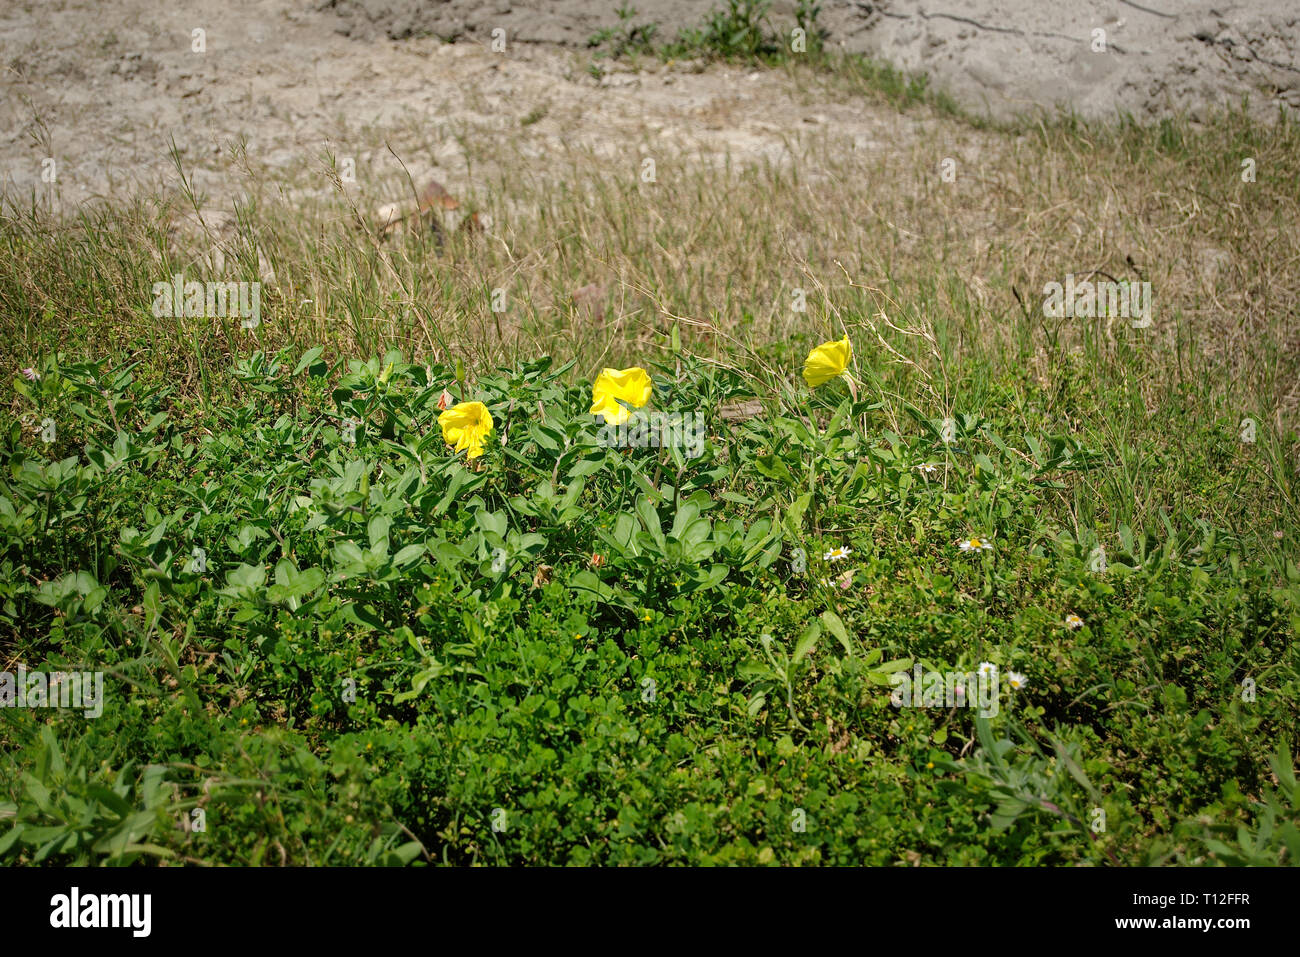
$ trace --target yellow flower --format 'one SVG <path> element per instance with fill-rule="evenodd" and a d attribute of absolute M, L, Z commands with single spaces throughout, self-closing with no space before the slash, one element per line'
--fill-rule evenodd
<path fill-rule="evenodd" d="M 484 451 L 484 440 L 493 430 L 493 420 L 486 406 L 482 402 L 461 402 L 441 413 L 438 419 L 445 443 L 453 446 L 456 452 L 468 450 L 467 458 L 472 459 L 482 455 Z"/>
<path fill-rule="evenodd" d="M 619 425 L 627 421 L 630 413 L 620 404 L 620 400 L 638 409 L 649 403 L 653 388 L 651 379 L 643 368 L 634 367 L 625 370 L 603 369 L 593 385 L 593 403 L 589 413 L 602 416 L 607 423 Z"/>
<path fill-rule="evenodd" d="M 850 341 L 847 336 L 840 341 L 823 343 L 811 351 L 805 361 L 803 377 L 810 388 L 816 388 L 845 373 L 852 358 L 853 352 Z"/>

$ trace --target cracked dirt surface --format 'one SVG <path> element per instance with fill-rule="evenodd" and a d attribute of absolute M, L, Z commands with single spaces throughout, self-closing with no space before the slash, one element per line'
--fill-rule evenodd
<path fill-rule="evenodd" d="M 354 162 L 363 206 L 394 198 L 373 185 L 402 174 L 401 157 L 416 180 L 432 174 L 456 189 L 490 171 L 494 158 L 465 144 L 507 136 L 540 165 L 575 148 L 633 166 L 644 151 L 727 157 L 737 161 L 784 161 L 812 136 L 840 137 L 860 149 L 905 149 L 926 132 L 924 119 L 797 90 L 778 72 L 642 60 L 638 72 L 616 66 L 597 81 L 585 39 L 616 20 L 614 0 L 183 0 L 161 7 L 146 0 L 33 0 L 0 7 L 0 194 L 21 200 L 42 196 L 66 205 L 176 182 L 171 143 L 198 189 L 220 200 L 239 193 L 235 175 L 241 163 L 263 171 L 287 193 L 300 187 L 306 169 L 314 190 L 332 188 L 319 174 L 326 153 Z M 1187 0 L 1176 15 L 1156 8 L 1174 0 L 1116 1 L 1091 6 L 1052 0 L 970 0 L 960 6 L 917 0 L 875 3 L 823 0 L 822 21 L 832 45 L 869 52 L 900 66 L 927 71 L 965 103 L 1001 112 L 1060 102 L 1088 115 L 1111 115 L 1120 108 L 1146 119 L 1251 95 L 1257 109 L 1275 116 L 1278 104 L 1300 105 L 1297 46 L 1300 12 L 1274 13 L 1263 0 Z M 657 20 L 665 36 L 698 21 L 717 0 L 640 0 L 637 21 Z M 776 0 L 771 15 L 776 26 L 793 26 L 793 2 Z M 492 53 L 488 41 L 499 24 L 507 32 L 507 50 Z M 1106 53 L 1093 52 L 1093 30 L 1105 30 Z M 57 165 L 56 185 L 41 179 L 50 160 Z M 204 50 L 195 52 L 195 30 L 204 30 Z"/>
<path fill-rule="evenodd" d="M 1279 104 L 1300 110 L 1300 6 L 1272 0 L 1154 0 L 1141 4 L 1127 0 L 1085 4 L 1046 0 L 976 0 L 960 5 L 894 0 L 865 39 L 865 49 L 898 66 L 927 72 L 968 106 L 981 107 L 996 115 L 1062 104 L 1087 117 L 1112 117 L 1123 110 L 1145 121 L 1185 110 L 1194 116 L 1223 103 L 1236 105 L 1247 95 L 1260 115 L 1275 115 Z"/>
<path fill-rule="evenodd" d="M 535 164 L 540 176 L 560 167 L 569 152 L 588 152 L 606 163 L 624 162 L 633 177 L 644 153 L 782 163 L 812 138 L 833 136 L 858 149 L 899 149 L 915 141 L 921 120 L 851 102 L 813 101 L 778 73 L 720 65 L 644 63 L 640 71 L 616 70 L 598 80 L 586 71 L 583 57 L 560 46 L 516 43 L 500 54 L 472 40 L 448 44 L 435 37 L 357 40 L 338 33 L 336 20 L 303 0 L 182 0 L 159 11 L 147 0 L 68 0 L 0 13 L 0 61 L 6 65 L 0 109 L 0 192 L 13 200 L 54 195 L 65 209 L 90 200 L 179 185 L 170 152 L 173 141 L 187 177 L 212 204 L 225 206 L 246 187 L 250 168 L 295 200 L 330 193 L 335 187 L 322 172 L 328 154 L 352 166 L 359 205 L 368 209 L 400 192 L 404 164 L 417 183 L 432 175 L 457 193 L 491 180 L 493 167 L 509 155 Z M 42 182 L 43 167 L 50 159 L 56 163 L 56 184 Z M 194 29 L 204 29 L 204 53 L 193 50 Z"/>
<path fill-rule="evenodd" d="M 820 21 L 832 47 L 867 53 L 903 68 L 928 73 L 966 106 L 1000 116 L 1063 105 L 1089 117 L 1113 117 L 1119 109 L 1143 119 L 1185 110 L 1193 113 L 1249 95 L 1262 114 L 1275 114 L 1278 103 L 1300 110 L 1300 5 L 1286 0 L 1109 0 L 1098 3 L 1055 0 L 822 0 Z M 354 36 L 399 38 L 427 32 L 447 38 L 485 39 L 498 27 L 520 42 L 554 42 L 582 48 L 597 29 L 616 25 L 615 4 L 583 0 L 322 0 L 321 8 L 335 16 L 339 29 Z M 661 36 L 671 37 L 684 27 L 697 25 L 719 0 L 637 0 L 635 23 L 657 22 Z M 793 0 L 773 0 L 771 22 L 785 31 L 795 25 Z"/>

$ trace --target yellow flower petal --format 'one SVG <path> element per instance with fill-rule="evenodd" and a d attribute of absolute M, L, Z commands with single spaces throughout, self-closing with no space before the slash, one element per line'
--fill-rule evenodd
<path fill-rule="evenodd" d="M 607 424 L 620 425 L 630 418 L 630 413 L 612 397 L 597 397 L 589 412 L 594 415 L 600 415 Z"/>
<path fill-rule="evenodd" d="M 593 403 L 589 411 L 594 415 L 601 415 L 607 423 L 621 424 L 629 418 L 629 413 L 619 400 L 637 409 L 649 403 L 654 388 L 649 376 L 640 366 L 622 370 L 604 368 L 593 385 Z"/>
<path fill-rule="evenodd" d="M 440 414 L 438 421 L 441 427 L 444 440 L 447 444 L 453 446 L 455 452 L 468 451 L 467 458 L 472 459 L 482 455 L 484 451 L 484 440 L 493 430 L 494 425 L 493 420 L 486 406 L 480 402 L 463 402 L 455 405 Z"/>
<path fill-rule="evenodd" d="M 804 379 L 810 388 L 816 388 L 846 372 L 853 353 L 851 344 L 847 336 L 842 340 L 824 343 L 813 349 L 806 358 L 803 373 Z"/>

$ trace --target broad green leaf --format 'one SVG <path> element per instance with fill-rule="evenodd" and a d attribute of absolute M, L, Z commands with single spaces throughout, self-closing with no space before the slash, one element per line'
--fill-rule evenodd
<path fill-rule="evenodd" d="M 827 631 L 831 633 L 840 643 L 847 654 L 854 655 L 854 649 L 844 624 L 836 613 L 828 609 L 821 614 L 820 618 Z"/>
<path fill-rule="evenodd" d="M 812 622 L 807 627 L 795 645 L 792 661 L 798 663 L 813 651 L 822 632 L 822 625 L 818 622 Z"/>
<path fill-rule="evenodd" d="M 323 347 L 317 346 L 308 350 L 302 357 L 294 369 L 292 375 L 296 376 L 318 359 L 323 352 Z"/>
<path fill-rule="evenodd" d="M 424 545 L 420 543 L 415 543 L 403 547 L 392 559 L 392 564 L 396 567 L 403 567 L 417 560 L 423 556 L 424 552 Z"/>

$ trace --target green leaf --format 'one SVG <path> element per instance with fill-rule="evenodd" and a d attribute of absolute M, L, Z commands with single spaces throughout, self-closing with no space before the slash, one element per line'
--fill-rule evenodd
<path fill-rule="evenodd" d="M 323 352 L 323 347 L 317 346 L 308 350 L 302 357 L 293 371 L 292 375 L 296 376 L 313 363 Z"/>
<path fill-rule="evenodd" d="M 575 597 L 580 601 L 609 600 L 611 589 L 593 572 L 589 570 L 582 570 L 573 575 L 569 581 L 569 586 L 575 593 Z"/>
<path fill-rule="evenodd" d="M 692 587 L 690 588 L 691 592 L 714 588 L 723 582 L 731 571 L 727 565 L 715 564 L 707 570 L 702 569 L 695 574 Z"/>
<path fill-rule="evenodd" d="M 796 644 L 793 655 L 792 662 L 797 663 L 813 651 L 822 632 L 822 625 L 818 622 L 812 622 L 807 627 Z"/>
<path fill-rule="evenodd" d="M 685 531 L 699 516 L 699 506 L 693 502 L 687 501 L 681 505 L 674 517 L 674 521 L 669 533 L 672 538 L 682 540 Z"/>
<path fill-rule="evenodd" d="M 123 798 L 108 788 L 98 784 L 91 784 L 86 787 L 86 794 L 112 810 L 120 817 L 124 818 L 130 815 L 133 810 L 130 804 Z"/>
<path fill-rule="evenodd" d="M 23 823 L 17 823 L 8 831 L 4 834 L 0 836 L 0 858 L 13 845 L 18 838 L 22 836 L 26 827 Z"/>
<path fill-rule="evenodd" d="M 795 500 L 782 516 L 782 523 L 792 538 L 796 540 L 802 538 L 802 529 L 804 516 L 811 502 L 811 492 L 805 492 Z"/>
<path fill-rule="evenodd" d="M 797 481 L 782 459 L 774 455 L 755 456 L 753 463 L 756 470 L 764 476 L 788 486 L 797 485 Z"/>
<path fill-rule="evenodd" d="M 665 538 L 662 531 L 661 522 L 656 509 L 647 496 L 643 495 L 637 499 L 636 506 L 637 513 L 646 531 L 662 552 L 665 546 Z"/>
<path fill-rule="evenodd" d="M 598 458 L 584 459 L 580 460 L 568 469 L 567 474 L 570 480 L 590 475 L 598 471 L 604 466 L 606 460 L 603 456 Z"/>
<path fill-rule="evenodd" d="M 484 532 L 493 534 L 499 539 L 503 539 L 507 532 L 508 522 L 504 512 L 490 512 L 484 509 L 477 512 L 475 517 L 477 524 Z"/>
<path fill-rule="evenodd" d="M 448 667 L 432 658 L 425 658 L 427 667 L 416 674 L 412 681 L 412 688 L 408 691 L 398 693 L 393 696 L 393 703 L 399 704 L 419 696 L 429 682 L 447 672 Z"/>
<path fill-rule="evenodd" d="M 407 866 L 425 850 L 419 841 L 410 841 L 388 852 L 385 862 L 395 866 Z"/>
<path fill-rule="evenodd" d="M 371 549 L 386 552 L 388 547 L 388 539 L 391 526 L 391 519 L 384 515 L 375 515 L 368 524 L 368 536 Z"/>
<path fill-rule="evenodd" d="M 36 805 L 38 809 L 46 813 L 50 812 L 50 801 L 51 797 L 49 789 L 35 777 L 29 773 L 23 773 L 21 777 L 25 787 L 25 793 Z"/>
<path fill-rule="evenodd" d="M 1293 866 L 1300 862 L 1300 831 L 1293 823 L 1286 821 L 1278 829 L 1278 835 L 1287 847 L 1290 856 L 1288 862 Z"/>
<path fill-rule="evenodd" d="M 1019 816 L 1025 809 L 1025 804 L 1021 801 L 1015 799 L 1003 800 L 990 815 L 990 830 L 995 833 L 1001 832 L 1011 827 Z"/>
<path fill-rule="evenodd" d="M 396 567 L 403 567 L 417 560 L 423 556 L 424 552 L 424 545 L 420 543 L 415 543 L 403 547 L 392 559 L 392 564 Z"/>
<path fill-rule="evenodd" d="M 821 614 L 821 621 L 825 627 L 840 643 L 847 654 L 852 656 L 855 652 L 844 624 L 836 613 L 828 609 Z"/>
<path fill-rule="evenodd" d="M 258 589 L 265 585 L 267 578 L 267 570 L 263 567 L 241 563 L 229 572 L 226 577 L 227 585 L 232 588 L 241 588 Z"/>
<path fill-rule="evenodd" d="M 1279 782 L 1288 793 L 1296 789 L 1296 780 L 1294 766 L 1288 743 L 1284 740 L 1279 744 L 1278 755 L 1268 757 L 1268 762 Z"/>

